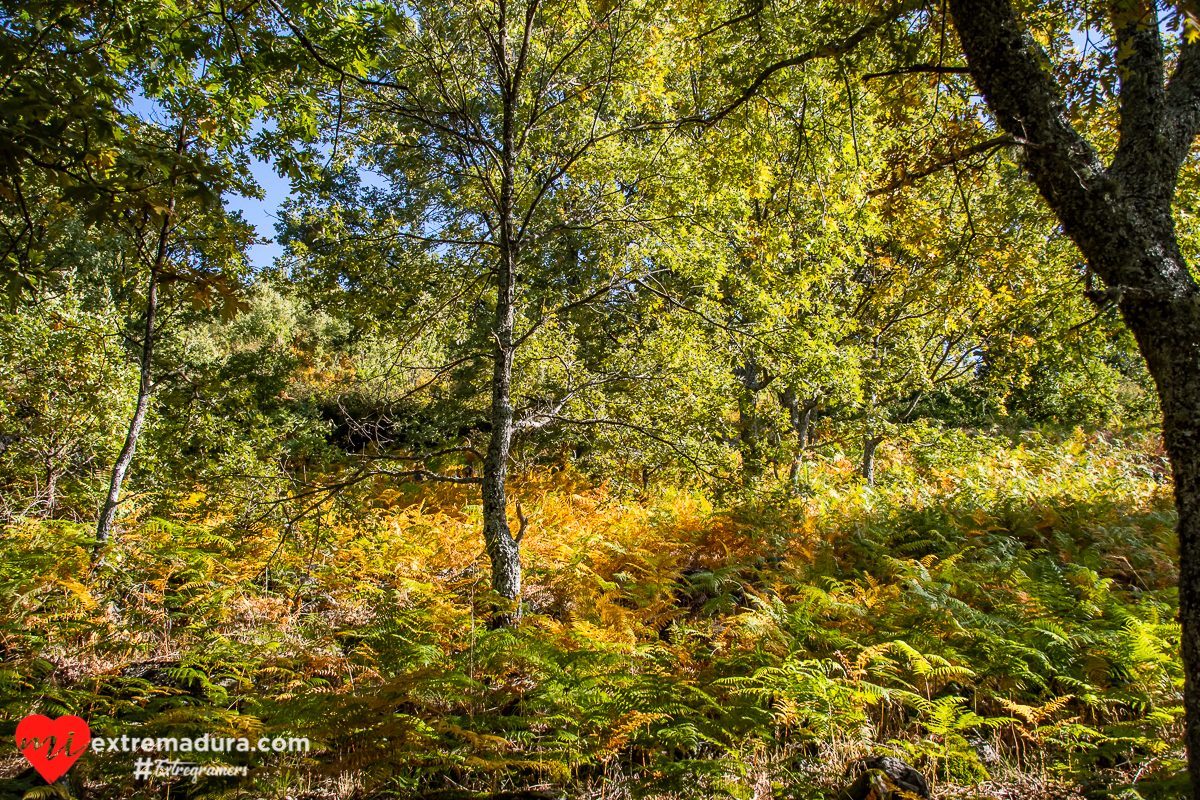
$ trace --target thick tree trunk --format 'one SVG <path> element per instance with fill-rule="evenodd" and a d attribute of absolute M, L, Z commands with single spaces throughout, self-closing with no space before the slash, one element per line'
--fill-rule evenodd
<path fill-rule="evenodd" d="M 493 328 L 493 357 L 491 435 L 483 466 L 482 495 L 485 543 L 492 569 L 492 588 L 507 601 L 507 608 L 496 609 L 490 622 L 495 628 L 519 624 L 522 575 L 519 544 L 513 536 L 506 515 L 506 490 L 507 468 L 514 427 L 511 388 L 514 349 L 515 293 L 520 246 L 515 215 L 516 164 L 515 119 L 519 93 L 520 68 L 511 75 L 508 67 L 506 2 L 500 0 L 496 36 L 496 59 L 502 80 L 503 124 L 501 148 L 501 183 L 498 207 L 499 225 L 499 251 L 496 304 Z"/>
<path fill-rule="evenodd" d="M 1200 45 L 1183 43 L 1171 81 L 1165 82 L 1163 45 L 1155 3 L 1133 6 L 1142 18 L 1121 21 L 1116 42 L 1123 55 L 1120 96 L 1120 139 L 1112 164 L 1105 166 L 1094 148 L 1071 126 L 1062 93 L 1045 65 L 1045 54 L 1021 24 L 1009 0 L 950 0 L 949 4 L 973 78 L 1000 125 L 1022 146 L 1025 166 L 1039 190 L 1085 258 L 1090 272 L 1104 280 L 1107 290 L 1088 294 L 1098 305 L 1117 301 L 1155 380 L 1163 414 L 1164 443 L 1173 467 L 1180 547 L 1180 614 L 1185 682 L 1186 741 L 1195 797 L 1200 798 L 1200 391 L 1200 291 L 1178 247 L 1171 212 L 1179 170 L 1200 130 Z"/>
<path fill-rule="evenodd" d="M 1178 524 L 1180 566 L 1179 591 L 1182 657 L 1185 675 L 1184 698 L 1189 772 L 1193 778 L 1194 796 L 1200 799 L 1200 317 L 1193 302 L 1184 306 L 1147 308 L 1141 302 L 1122 303 L 1122 309 L 1156 382 L 1163 414 L 1164 444 L 1172 465 Z"/>
<path fill-rule="evenodd" d="M 155 261 L 151 268 L 147 294 L 147 304 L 140 362 L 140 380 L 137 401 L 123 446 L 113 467 L 109 490 L 99 516 L 96 534 L 96 546 L 100 547 L 108 544 L 121 495 L 124 480 L 135 455 L 136 447 L 144 425 L 154 387 L 152 370 L 156 328 L 158 274 L 165 263 L 175 204 L 172 198 L 160 232 Z"/>

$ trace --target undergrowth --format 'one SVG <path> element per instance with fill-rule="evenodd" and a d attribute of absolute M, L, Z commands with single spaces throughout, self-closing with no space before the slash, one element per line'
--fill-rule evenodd
<path fill-rule="evenodd" d="M 823 797 L 852 758 L 874 752 L 899 755 L 931 777 L 936 793 L 989 795 L 999 785 L 1072 786 L 1098 796 L 1167 797 L 1182 765 L 1174 513 L 1153 440 L 1119 441 L 1078 434 L 1007 442 L 967 438 L 928 454 L 916 446 L 889 450 L 881 486 L 863 488 L 843 458 L 809 460 L 798 497 L 769 487 L 731 507 L 715 508 L 698 492 L 659 486 L 636 500 L 585 483 L 568 470 L 527 475 L 514 486 L 530 524 L 523 545 L 526 613 L 519 630 L 493 630 L 478 500 L 464 487 L 362 482 L 287 524 L 248 515 L 203 488 L 127 519 L 123 535 L 92 564 L 90 525 L 61 521 L 19 521 L 4 529 L 0 557 L 0 724 L 9 738 L 27 713 L 84 716 L 96 736 L 310 736 L 307 755 L 221 756 L 251 766 L 250 778 L 134 783 L 131 755 L 86 753 L 73 772 L 94 797 L 407 797 L 435 790 L 549 786 L 582 796 Z"/>

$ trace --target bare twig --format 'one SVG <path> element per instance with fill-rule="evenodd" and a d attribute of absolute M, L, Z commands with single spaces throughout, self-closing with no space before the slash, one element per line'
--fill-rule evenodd
<path fill-rule="evenodd" d="M 899 68 L 891 70 L 865 74 L 860 78 L 864 83 L 877 78 L 917 74 L 936 74 L 940 75 L 969 74 L 969 69 L 965 66 L 943 66 L 934 64 L 925 63 Z"/>

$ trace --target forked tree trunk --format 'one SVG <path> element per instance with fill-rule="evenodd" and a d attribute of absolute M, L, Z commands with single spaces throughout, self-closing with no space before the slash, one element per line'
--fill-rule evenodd
<path fill-rule="evenodd" d="M 1179 174 L 1200 129 L 1200 44 L 1182 44 L 1170 83 L 1165 80 L 1163 45 L 1155 3 L 1129 4 L 1142 18 L 1121 20 L 1115 42 L 1123 54 L 1120 94 L 1120 140 L 1111 164 L 1105 165 L 1089 142 L 1072 128 L 1062 92 L 1045 66 L 1046 56 L 1019 20 L 1009 0 L 950 0 L 949 4 L 973 79 L 1000 125 L 1022 147 L 1025 167 L 1042 195 L 1086 259 L 1089 270 L 1103 280 L 1108 290 L 1089 294 L 1096 304 L 1117 302 L 1156 383 L 1163 414 L 1163 440 L 1172 465 L 1179 522 L 1181 651 L 1185 675 L 1186 742 L 1194 795 L 1200 798 L 1200 291 L 1178 246 L 1171 212 Z"/>
<path fill-rule="evenodd" d="M 789 483 L 793 492 L 799 490 L 800 459 L 807 448 L 812 421 L 812 417 L 819 403 L 818 398 L 809 398 L 801 402 L 799 396 L 794 387 L 788 387 L 780 396 L 780 403 L 789 412 L 789 420 L 797 438 L 796 451 L 789 470 Z"/>

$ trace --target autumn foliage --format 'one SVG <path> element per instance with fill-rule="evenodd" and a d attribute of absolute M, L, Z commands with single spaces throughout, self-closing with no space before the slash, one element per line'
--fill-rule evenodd
<path fill-rule="evenodd" d="M 516 492 L 526 518 L 527 617 L 519 630 L 489 630 L 486 561 L 478 536 L 479 508 L 469 489 L 375 480 L 291 527 L 256 524 L 201 487 L 178 499 L 174 514 L 127 519 L 129 531 L 93 565 L 85 524 L 30 520 L 4 534 L 3 719 L 7 728 L 29 712 L 84 714 L 95 733 L 307 735 L 316 745 L 307 756 L 270 756 L 254 763 L 247 788 L 212 782 L 208 795 L 348 797 L 466 787 L 560 786 L 607 795 L 818 796 L 854 755 L 889 751 L 919 766 L 941 787 L 1024 780 L 1050 793 L 1058 780 L 1101 771 L 1149 785 L 1178 765 L 1181 672 L 1176 656 L 1174 522 L 1154 440 L 1081 433 L 1027 437 L 1012 444 L 963 436 L 953 456 L 897 447 L 886 451 L 887 488 L 863 489 L 846 460 L 810 459 L 808 495 L 782 504 L 756 500 L 718 509 L 695 491 L 661 486 L 638 498 L 586 483 L 569 470 L 540 470 L 519 479 Z M 77 771 L 97 797 L 153 797 L 160 788 L 134 783 L 120 758 L 87 755 Z"/>

